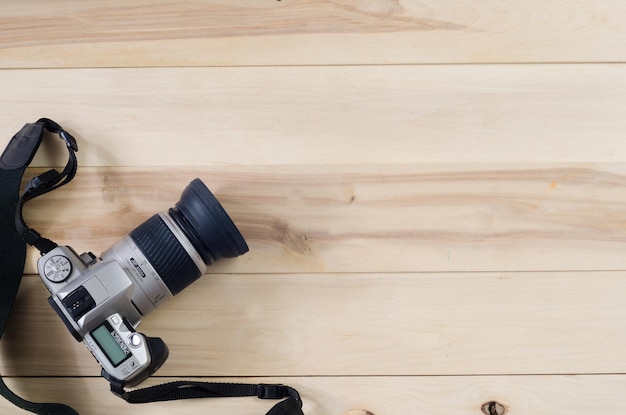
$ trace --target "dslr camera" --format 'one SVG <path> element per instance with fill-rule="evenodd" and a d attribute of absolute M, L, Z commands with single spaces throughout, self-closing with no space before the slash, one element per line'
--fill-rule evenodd
<path fill-rule="evenodd" d="M 78 255 L 70 246 L 58 246 L 38 260 L 38 273 L 51 295 L 48 301 L 75 338 L 84 343 L 102 367 L 102 377 L 121 386 L 135 386 L 153 374 L 168 358 L 168 348 L 160 338 L 149 337 L 136 331 L 141 319 L 203 275 L 209 265 L 221 258 L 236 257 L 248 251 L 248 246 L 236 226 L 213 194 L 199 179 L 195 179 L 186 187 L 175 207 L 152 216 L 107 250 L 99 257 L 89 252 Z"/>

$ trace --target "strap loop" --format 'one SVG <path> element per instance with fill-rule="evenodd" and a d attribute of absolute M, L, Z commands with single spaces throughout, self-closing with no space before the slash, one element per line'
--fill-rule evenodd
<path fill-rule="evenodd" d="M 43 126 L 47 131 L 58 134 L 65 143 L 69 153 L 66 165 L 62 172 L 52 169 L 32 179 L 25 185 L 23 194 L 19 199 L 15 214 L 15 226 L 20 234 L 28 244 L 34 246 L 40 251 L 42 255 L 55 248 L 57 244 L 50 240 L 42 237 L 39 233 L 27 226 L 24 220 L 22 212 L 24 204 L 28 201 L 60 187 L 68 183 L 74 178 L 77 168 L 77 161 L 75 153 L 78 149 L 75 138 L 55 122 L 47 118 L 42 118 L 35 123 Z M 43 130 L 40 128 L 38 137 L 29 137 L 29 139 L 35 138 L 41 142 Z M 13 139 L 24 139 L 19 134 Z M 38 144 L 33 148 L 36 151 Z"/>

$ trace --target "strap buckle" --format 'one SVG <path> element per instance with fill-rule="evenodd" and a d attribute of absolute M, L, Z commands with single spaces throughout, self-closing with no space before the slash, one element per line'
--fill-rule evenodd
<path fill-rule="evenodd" d="M 76 140 L 71 134 L 64 130 L 60 130 L 58 133 L 60 137 L 64 140 L 68 148 L 69 148 L 74 151 L 78 151 L 78 148 Z"/>
<path fill-rule="evenodd" d="M 49 186 L 58 183 L 63 176 L 55 169 L 51 169 L 40 175 L 33 178 L 25 185 L 24 190 L 25 193 L 31 192 L 40 186 L 43 185 Z"/>
<path fill-rule="evenodd" d="M 292 398 L 302 406 L 301 398 L 297 390 L 291 387 L 280 384 L 257 384 L 256 387 L 257 397 L 260 399 L 280 399 L 289 397 Z"/>
<path fill-rule="evenodd" d="M 287 396 L 286 389 L 285 385 L 279 384 L 257 384 L 257 397 L 260 399 L 281 399 Z"/>

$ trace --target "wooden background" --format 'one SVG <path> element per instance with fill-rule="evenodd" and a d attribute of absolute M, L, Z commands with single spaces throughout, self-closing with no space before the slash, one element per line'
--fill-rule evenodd
<path fill-rule="evenodd" d="M 214 264 L 203 278 L 143 321 L 141 331 L 165 339 L 171 358 L 147 385 L 180 378 L 286 383 L 301 390 L 306 415 L 489 414 L 488 402 L 498 415 L 626 413 L 626 67 L 626 3 L 615 0 L 532 1 L 448 0 L 390 1 L 200 1 L 142 0 L 132 1 L 24 0 L 0 5 L 0 148 L 25 124 L 45 115 L 59 122 L 78 138 L 80 168 L 75 182 L 28 205 L 26 219 L 43 234 L 80 251 L 101 252 L 149 216 L 174 204 L 188 181 L 199 176 L 214 191 L 248 240 L 250 253 Z M 46 302 L 47 293 L 35 273 L 36 253 L 30 252 L 14 314 L 0 348 L 0 370 L 11 386 L 30 399 L 62 401 L 84 414 L 263 414 L 273 403 L 251 398 L 129 405 L 111 395 L 95 361 L 68 333 Z M 63 148 L 48 142 L 34 162 L 39 169 L 64 163 Z M 0 400 L 2 414 L 23 413 Z"/>

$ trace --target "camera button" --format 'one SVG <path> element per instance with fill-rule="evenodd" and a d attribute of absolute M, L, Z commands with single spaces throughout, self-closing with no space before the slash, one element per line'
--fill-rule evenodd
<path fill-rule="evenodd" d="M 136 333 L 133 333 L 129 335 L 128 340 L 129 345 L 134 348 L 140 347 L 142 343 L 142 339 L 140 334 Z"/>

